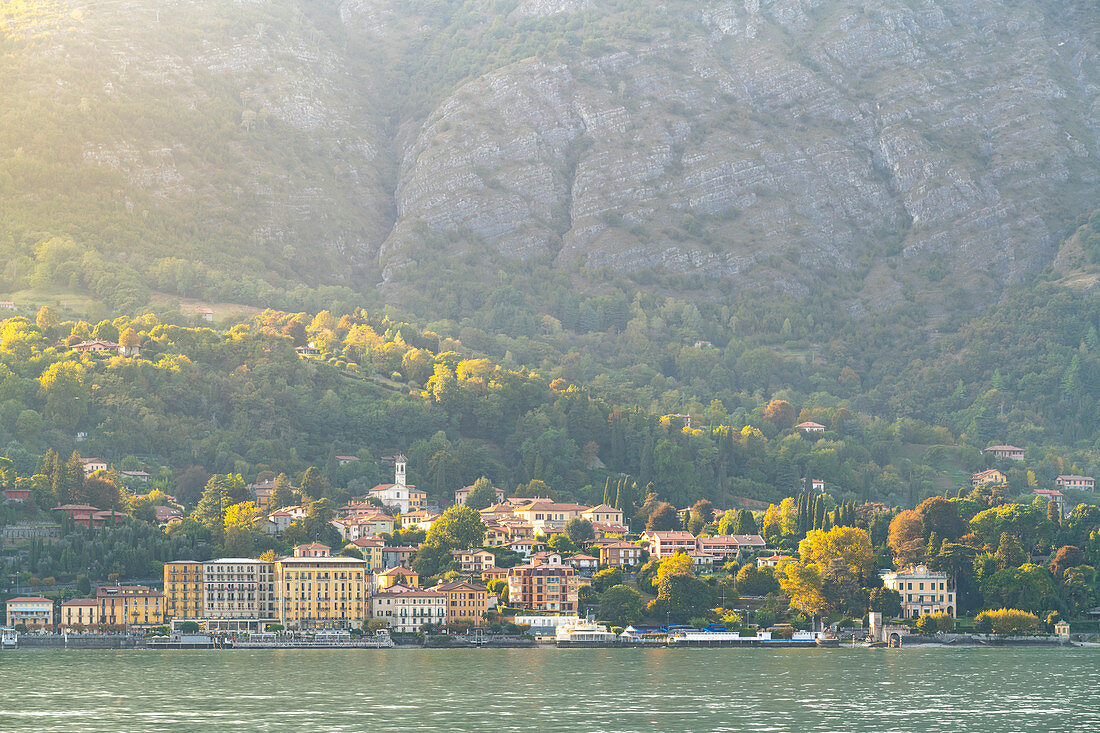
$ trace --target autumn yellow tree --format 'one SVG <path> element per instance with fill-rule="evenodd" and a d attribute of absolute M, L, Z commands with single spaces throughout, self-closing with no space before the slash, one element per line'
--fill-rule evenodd
<path fill-rule="evenodd" d="M 861 580 L 867 577 L 873 569 L 874 561 L 874 552 L 869 533 L 860 527 L 838 526 L 827 531 L 811 530 L 799 545 L 799 551 L 803 562 L 815 563 L 829 570 L 843 568 Z"/>
<path fill-rule="evenodd" d="M 55 422 L 71 429 L 87 413 L 89 397 L 85 382 L 85 369 L 80 363 L 71 361 L 53 363 L 45 370 L 39 380 L 39 396 L 45 400 L 45 414 Z"/>
<path fill-rule="evenodd" d="M 894 554 L 896 562 L 899 567 L 917 564 L 923 559 L 925 552 L 924 526 L 923 519 L 920 513 L 914 510 L 906 510 L 899 513 L 891 522 L 889 529 L 887 542 Z"/>
<path fill-rule="evenodd" d="M 792 427 L 797 413 L 793 405 L 789 402 L 785 400 L 772 400 L 764 409 L 763 417 L 777 427 L 781 429 Z"/>
<path fill-rule="evenodd" d="M 816 563 L 805 563 L 793 560 L 782 565 L 776 569 L 775 576 L 782 590 L 789 598 L 792 606 L 811 616 L 820 615 L 827 607 L 827 600 L 824 593 L 825 569 Z"/>
<path fill-rule="evenodd" d="M 228 507 L 225 512 L 224 524 L 227 532 L 232 529 L 244 530 L 251 531 L 253 527 L 253 522 L 257 514 L 257 508 L 254 502 L 248 501 L 235 504 Z"/>

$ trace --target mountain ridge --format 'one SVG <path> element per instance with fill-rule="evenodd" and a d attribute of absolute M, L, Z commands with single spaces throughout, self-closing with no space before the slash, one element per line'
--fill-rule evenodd
<path fill-rule="evenodd" d="M 0 220 L 23 272 L 37 268 L 35 249 L 47 236 L 63 236 L 133 270 L 127 277 L 187 298 L 205 294 L 264 306 L 278 290 L 334 284 L 389 301 L 423 285 L 426 270 L 465 262 L 483 282 L 523 260 L 545 262 L 581 281 L 600 281 L 603 269 L 645 285 L 646 272 L 697 277 L 700 291 L 725 299 L 744 289 L 803 297 L 823 287 L 838 287 L 858 310 L 1026 281 L 1053 261 L 1074 217 L 1095 207 L 1100 149 L 1097 22 L 1079 2 L 1050 8 L 1036 2 L 813 2 L 597 3 L 580 1 L 399 3 L 388 0 L 347 0 L 330 7 L 287 0 L 236 4 L 143 0 L 104 4 L 15 2 L 0 22 L 9 89 L 0 164 Z"/>

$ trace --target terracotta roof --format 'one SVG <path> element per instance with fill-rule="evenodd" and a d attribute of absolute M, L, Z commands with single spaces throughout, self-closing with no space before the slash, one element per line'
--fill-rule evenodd
<path fill-rule="evenodd" d="M 1064 494 L 1058 490 L 1046 489 L 1034 489 L 1033 493 L 1040 496 L 1064 497 Z"/>
<path fill-rule="evenodd" d="M 689 532 L 680 530 L 660 530 L 646 532 L 649 536 L 658 538 L 662 540 L 669 540 L 676 539 L 685 540 L 689 539 L 694 540 L 695 536 Z"/>
<path fill-rule="evenodd" d="M 452 591 L 464 587 L 476 591 L 480 591 L 487 592 L 487 588 L 483 586 L 477 585 L 465 580 L 451 580 L 439 584 L 429 590 L 444 591 Z"/>
<path fill-rule="evenodd" d="M 413 575 L 420 576 L 416 571 L 405 568 L 397 567 L 392 567 L 377 574 L 381 576 L 392 576 L 403 575 L 407 577 Z"/>
<path fill-rule="evenodd" d="M 97 600 L 92 598 L 83 598 L 81 599 L 74 599 L 61 603 L 62 607 L 69 606 L 97 606 L 98 604 Z"/>
<path fill-rule="evenodd" d="M 1022 451 L 1025 449 L 1010 445 L 995 445 L 987 447 L 984 451 Z"/>
<path fill-rule="evenodd" d="M 388 589 L 374 595 L 375 598 L 386 597 L 413 597 L 446 598 L 445 593 L 431 590 L 402 590 L 394 592 Z"/>
<path fill-rule="evenodd" d="M 52 600 L 44 597 L 18 597 L 14 598 L 8 599 L 7 603 L 20 602 L 47 602 L 52 603 Z"/>

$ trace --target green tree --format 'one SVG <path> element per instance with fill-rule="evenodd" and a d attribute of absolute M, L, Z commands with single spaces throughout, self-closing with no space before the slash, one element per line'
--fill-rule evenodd
<path fill-rule="evenodd" d="M 739 569 L 736 576 L 736 588 L 741 596 L 765 596 L 771 593 L 777 593 L 780 589 L 779 584 L 771 567 L 758 568 L 754 563 L 748 563 Z"/>
<path fill-rule="evenodd" d="M 86 385 L 85 369 L 80 363 L 71 361 L 54 362 L 46 368 L 39 380 L 39 395 L 45 402 L 45 413 L 51 420 L 69 429 L 73 428 L 87 413 L 90 394 Z"/>
<path fill-rule="evenodd" d="M 496 492 L 489 479 L 484 476 L 480 476 L 473 484 L 466 500 L 466 505 L 475 510 L 480 510 L 488 507 L 496 503 Z"/>
<path fill-rule="evenodd" d="M 466 505 L 456 505 L 445 510 L 441 517 L 434 521 L 428 531 L 424 542 L 418 552 L 414 567 L 423 575 L 434 575 L 452 561 L 451 552 L 457 549 L 466 549 L 480 546 L 484 540 L 486 529 L 478 512 Z"/>
<path fill-rule="evenodd" d="M 868 594 L 868 604 L 869 610 L 874 611 L 881 612 L 885 618 L 895 618 L 900 617 L 902 610 L 902 598 L 900 592 L 881 586 L 870 590 Z"/>
<path fill-rule="evenodd" d="M 792 560 L 776 570 L 776 578 L 785 594 L 790 598 L 791 606 L 811 616 L 819 615 L 827 609 L 827 600 L 824 592 L 825 576 L 825 568 L 815 563 L 804 563 Z"/>
<path fill-rule="evenodd" d="M 592 578 L 592 586 L 597 592 L 602 593 L 612 586 L 621 584 L 623 579 L 623 574 L 621 568 L 606 568 L 595 573 Z"/>
<path fill-rule="evenodd" d="M 999 570 L 1003 570 L 1020 567 L 1027 559 L 1017 539 L 1006 532 L 1003 532 L 1000 537 L 999 546 L 994 556 Z"/>
<path fill-rule="evenodd" d="M 581 546 L 586 542 L 593 540 L 596 536 L 592 522 L 584 518 L 578 517 L 568 521 L 564 527 L 565 533 L 572 542 L 577 546 Z"/>
<path fill-rule="evenodd" d="M 681 523 L 678 515 L 674 507 L 667 502 L 659 503 L 649 517 L 645 527 L 649 531 L 674 530 L 681 529 Z"/>
<path fill-rule="evenodd" d="M 59 318 L 50 306 L 42 306 L 38 311 L 36 317 L 36 325 L 43 333 L 48 338 L 56 338 L 58 327 L 60 323 Z"/>
<path fill-rule="evenodd" d="M 248 500 L 248 492 L 242 477 L 238 474 L 213 475 L 208 481 L 198 505 L 191 516 L 198 524 L 210 531 L 212 537 L 217 544 L 221 544 L 224 538 L 224 525 L 225 513 L 229 506 Z"/>
<path fill-rule="evenodd" d="M 732 534 L 749 535 L 754 535 L 759 534 L 759 530 L 753 512 L 747 509 L 742 509 L 737 512 L 736 521 L 734 525 Z"/>
<path fill-rule="evenodd" d="M 272 510 L 294 505 L 295 501 L 295 495 L 288 476 L 284 473 L 280 473 L 275 479 L 272 493 L 268 508 Z"/>
<path fill-rule="evenodd" d="M 600 595 L 596 617 L 604 623 L 614 626 L 625 626 L 639 622 L 643 616 L 643 602 L 642 597 L 635 589 L 619 584 L 609 588 Z"/>
<path fill-rule="evenodd" d="M 315 466 L 310 466 L 304 473 L 299 489 L 303 498 L 303 502 L 309 502 L 320 498 L 326 495 L 327 484 L 321 474 L 320 470 Z"/>
<path fill-rule="evenodd" d="M 570 539 L 566 534 L 560 533 L 556 533 L 551 535 L 547 543 L 550 550 L 556 552 L 560 553 L 564 556 L 577 553 L 579 549 Z"/>

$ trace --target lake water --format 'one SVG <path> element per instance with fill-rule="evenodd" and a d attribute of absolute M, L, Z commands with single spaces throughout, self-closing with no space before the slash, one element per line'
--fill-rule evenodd
<path fill-rule="evenodd" d="M 0 731 L 233 731 L 578 731 L 949 731 L 1010 733 L 1014 731 L 1100 731 L 1100 649 L 943 648 L 802 650 L 742 649 L 324 650 L 189 651 L 16 650 L 0 652 Z"/>

